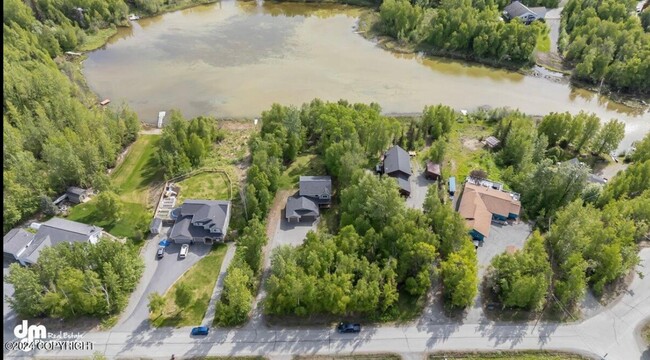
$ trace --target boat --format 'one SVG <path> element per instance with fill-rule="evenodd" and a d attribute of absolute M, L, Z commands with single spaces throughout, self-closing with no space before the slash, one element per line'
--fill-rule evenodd
<path fill-rule="evenodd" d="M 130 21 L 139 20 L 140 18 L 140 17 L 134 14 L 130 14 L 128 17 L 128 18 Z"/>

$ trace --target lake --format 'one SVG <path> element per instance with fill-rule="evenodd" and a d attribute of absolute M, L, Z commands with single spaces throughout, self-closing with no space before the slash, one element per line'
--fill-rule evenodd
<path fill-rule="evenodd" d="M 250 118 L 258 116 L 274 103 L 299 105 L 317 98 L 333 101 L 344 98 L 351 102 L 378 102 L 386 114 L 421 112 L 424 106 L 441 103 L 460 109 L 473 109 L 482 105 L 515 107 L 529 114 L 545 114 L 552 111 L 577 113 L 582 110 L 595 113 L 605 120 L 616 118 L 626 123 L 626 137 L 620 148 L 625 148 L 650 130 L 650 115 L 647 109 L 633 109 L 592 92 L 542 78 L 456 61 L 393 53 L 382 49 L 355 32 L 360 9 L 340 5 L 320 6 L 294 3 L 264 4 L 253 2 L 223 1 L 215 4 L 196 7 L 134 22 L 132 28 L 121 28 L 105 47 L 91 53 L 85 61 L 83 71 L 92 90 L 115 103 L 126 103 L 135 110 L 143 121 L 156 124 L 158 111 L 178 108 L 188 117 L 206 114 L 224 118 Z"/>

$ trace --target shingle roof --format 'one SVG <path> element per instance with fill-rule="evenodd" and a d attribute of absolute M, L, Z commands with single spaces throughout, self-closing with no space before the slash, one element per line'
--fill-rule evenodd
<path fill-rule="evenodd" d="M 201 200 L 187 199 L 180 208 L 180 215 L 177 219 L 170 233 L 170 238 L 185 237 L 197 238 L 200 237 L 206 237 L 225 236 L 228 226 L 229 221 L 230 201 Z M 217 229 L 221 232 L 213 233 L 209 229 Z M 206 225 L 196 226 L 195 223 L 201 223 Z"/>
<path fill-rule="evenodd" d="M 288 198 L 285 210 L 285 215 L 288 219 L 290 217 L 313 216 L 319 216 L 319 210 L 318 206 L 315 202 L 308 198 L 303 196 L 293 196 Z"/>
<path fill-rule="evenodd" d="M 34 239 L 35 234 L 29 232 L 22 229 L 17 228 L 9 231 L 3 238 L 3 252 L 11 254 L 17 256 L 19 251 L 23 249 L 28 243 Z"/>
<path fill-rule="evenodd" d="M 331 195 L 332 190 L 331 177 L 329 176 L 300 176 L 299 184 L 300 188 L 299 192 L 301 196 L 310 196 Z"/>
<path fill-rule="evenodd" d="M 487 145 L 492 148 L 497 146 L 500 144 L 500 140 L 493 136 L 490 136 L 485 139 Z"/>
<path fill-rule="evenodd" d="M 397 174 L 399 175 L 394 177 L 397 181 L 399 188 L 404 191 L 410 194 L 411 190 L 410 182 L 409 181 L 408 176 L 403 175 L 401 174 Z"/>
<path fill-rule="evenodd" d="M 410 157 L 406 151 L 402 148 L 396 145 L 395 145 L 386 152 L 384 160 L 384 172 L 389 175 L 397 171 L 400 171 L 406 174 L 410 175 L 412 174 L 410 164 Z"/>
<path fill-rule="evenodd" d="M 60 218 L 53 218 L 41 224 L 36 234 L 33 235 L 31 239 L 27 237 L 25 230 L 19 230 L 14 234 L 14 238 L 22 231 L 21 241 L 10 245 L 11 250 L 22 244 L 19 250 L 23 248 L 33 239 L 33 243 L 18 257 L 35 264 L 42 249 L 46 247 L 56 245 L 63 242 L 71 243 L 76 242 L 84 242 L 89 241 L 90 237 L 102 231 L 102 228 L 72 221 Z M 3 252 L 8 252 L 6 248 Z"/>
<path fill-rule="evenodd" d="M 427 161 L 427 172 L 441 176 L 441 165 L 437 163 L 434 163 L 430 161 Z"/>
<path fill-rule="evenodd" d="M 511 18 L 518 17 L 532 11 L 527 7 L 525 5 L 518 1 L 514 1 L 505 7 L 504 10 Z"/>
<path fill-rule="evenodd" d="M 510 213 L 519 214 L 521 207 L 520 202 L 514 199 L 510 193 L 483 186 L 466 183 L 464 189 L 459 209 L 459 213 L 467 220 L 468 225 L 482 234 L 487 238 L 490 229 L 492 214 L 502 215 L 507 217 Z"/>

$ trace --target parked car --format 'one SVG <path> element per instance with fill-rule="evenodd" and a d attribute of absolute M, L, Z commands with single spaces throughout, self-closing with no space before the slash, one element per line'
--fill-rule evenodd
<path fill-rule="evenodd" d="M 206 326 L 198 326 L 200 327 L 196 327 L 192 328 L 191 333 L 191 335 L 208 335 L 209 331 L 209 328 Z"/>
<path fill-rule="evenodd" d="M 164 246 L 160 246 L 157 251 L 156 255 L 158 259 L 160 259 L 164 257 L 165 252 L 165 248 Z"/>
<path fill-rule="evenodd" d="M 183 244 L 181 247 L 179 255 L 180 258 L 185 258 L 187 256 L 189 249 L 189 244 Z"/>
<path fill-rule="evenodd" d="M 361 329 L 361 325 L 357 323 L 353 323 L 341 322 L 337 327 L 338 332 L 341 333 L 359 333 Z"/>

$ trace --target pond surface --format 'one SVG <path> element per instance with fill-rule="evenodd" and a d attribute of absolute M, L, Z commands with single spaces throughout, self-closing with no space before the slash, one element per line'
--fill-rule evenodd
<path fill-rule="evenodd" d="M 650 116 L 648 109 L 636 110 L 609 100 L 592 92 L 545 79 L 463 62 L 392 53 L 384 50 L 355 32 L 360 9 L 342 6 L 316 6 L 296 3 L 266 4 L 230 0 L 180 11 L 134 22 L 132 27 L 123 29 L 102 49 L 92 52 L 84 63 L 84 73 L 91 88 L 103 98 L 109 98 L 115 103 L 125 102 L 135 110 L 143 121 L 156 123 L 158 111 L 178 108 L 187 117 L 207 114 L 226 118 L 255 117 L 275 103 L 300 105 L 315 98 L 333 101 L 344 98 L 352 102 L 378 102 L 385 113 L 418 113 L 427 105 L 442 103 L 458 109 L 472 109 L 485 104 L 493 107 L 508 106 L 532 114 L 545 114 L 552 111 L 593 112 L 605 119 L 617 118 L 626 122 L 626 138 L 620 147 L 624 148 L 650 131 Z"/>

